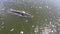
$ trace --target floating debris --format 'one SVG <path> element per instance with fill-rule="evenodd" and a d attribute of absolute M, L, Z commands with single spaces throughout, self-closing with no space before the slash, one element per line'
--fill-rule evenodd
<path fill-rule="evenodd" d="M 23 17 L 34 17 L 32 15 L 25 12 L 26 11 L 22 11 L 11 9 L 10 10 L 8 13 L 11 13 L 18 16 Z"/>

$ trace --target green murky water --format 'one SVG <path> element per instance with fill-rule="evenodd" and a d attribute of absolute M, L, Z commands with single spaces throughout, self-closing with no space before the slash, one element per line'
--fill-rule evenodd
<path fill-rule="evenodd" d="M 44 30 L 45 34 L 52 33 L 50 32 L 46 32 L 46 29 L 43 29 L 47 26 L 48 30 L 47 28 L 48 31 L 51 27 L 52 29 L 52 31 L 55 32 L 53 29 L 54 28 L 56 24 L 54 22 L 58 20 L 56 20 L 57 18 L 56 14 L 57 16 L 57 12 L 55 11 L 56 9 L 54 8 L 57 8 L 53 6 L 53 2 L 50 6 L 50 3 L 46 4 L 44 0 L 43 3 L 42 2 L 42 0 L 40 3 L 36 1 L 35 2 L 31 1 L 24 0 L 26 1 L 22 0 L 18 1 L 19 0 L 11 1 L 7 0 L 9 1 L 3 2 L 3 4 L 5 8 L 5 9 L 9 9 L 22 10 L 34 16 L 33 18 L 25 18 L 17 16 L 10 14 L 6 14 L 1 16 L 3 20 L 0 22 L 2 25 L 0 25 L 0 34 L 44 34 L 43 31 Z M 54 27 L 52 26 L 50 25 L 54 25 Z M 42 4 L 40 4 L 41 2 Z M 36 2 L 38 3 L 35 3 Z M 5 11 L 5 13 L 6 13 L 6 12 Z M 1 19 L 0 18 L 0 20 L 1 20 Z"/>

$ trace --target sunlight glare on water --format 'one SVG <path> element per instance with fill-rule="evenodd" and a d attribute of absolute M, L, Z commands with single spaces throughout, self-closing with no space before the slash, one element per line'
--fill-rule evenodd
<path fill-rule="evenodd" d="M 23 34 L 25 32 L 21 31 L 20 33 Z"/>
<path fill-rule="evenodd" d="M 9 31 L 14 31 L 14 28 L 13 28 Z"/>
<path fill-rule="evenodd" d="M 59 4 L 60 3 L 59 0 L 0 0 L 0 34 L 13 34 L 14 33 L 14 34 L 18 34 L 19 33 L 19 34 L 60 34 L 60 4 Z M 22 10 L 24 14 L 26 12 L 32 15 L 32 18 L 23 18 L 23 17 L 16 16 L 17 15 L 9 14 L 7 11 L 9 11 L 9 10 L 12 11 L 13 9 L 15 9 L 15 12 L 17 10 L 19 11 L 19 10 Z M 5 9 L 7 9 L 5 10 Z M 8 10 L 8 9 L 10 9 Z M 7 30 L 9 30 L 7 31 Z M 6 11 L 6 12 L 5 11 Z M 59 14 L 58 14 L 59 13 Z M 20 15 L 21 16 L 21 15 Z M 12 25 L 12 26 L 11 25 Z M 3 32 L 2 32 L 3 31 Z M 12 33 L 11 33 L 12 32 Z"/>

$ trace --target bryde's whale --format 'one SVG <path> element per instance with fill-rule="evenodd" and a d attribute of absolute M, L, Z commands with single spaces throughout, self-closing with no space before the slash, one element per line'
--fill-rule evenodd
<path fill-rule="evenodd" d="M 26 11 L 22 11 L 11 9 L 10 8 L 9 13 L 11 13 L 18 16 L 23 17 L 29 17 L 27 18 L 31 17 L 29 18 L 34 17 L 32 15 L 25 12 Z"/>

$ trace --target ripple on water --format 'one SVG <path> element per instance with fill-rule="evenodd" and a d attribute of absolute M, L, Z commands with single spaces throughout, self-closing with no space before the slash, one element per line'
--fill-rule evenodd
<path fill-rule="evenodd" d="M 35 27 L 33 24 L 32 27 Z"/>
<path fill-rule="evenodd" d="M 25 22 L 28 22 L 28 20 L 25 20 Z"/>
<path fill-rule="evenodd" d="M 4 8 L 0 10 L 5 10 L 5 8 Z"/>
<path fill-rule="evenodd" d="M 44 7 L 48 8 L 50 7 L 46 6 Z"/>
<path fill-rule="evenodd" d="M 14 31 L 14 28 L 13 28 L 9 31 Z"/>
<path fill-rule="evenodd" d="M 24 1 L 26 0 L 22 0 Z"/>
<path fill-rule="evenodd" d="M 1 25 L 4 25 L 4 21 L 3 20 Z"/>
<path fill-rule="evenodd" d="M 46 8 L 51 9 L 51 7 L 47 6 L 45 6 Z"/>
<path fill-rule="evenodd" d="M 20 30 L 20 34 L 23 34 L 25 32 L 21 31 Z"/>
<path fill-rule="evenodd" d="M 45 30 L 42 30 L 42 34 L 47 34 L 51 33 L 54 34 L 52 33 L 56 32 L 56 27 L 53 23 L 53 22 L 50 21 L 49 24 L 45 24 L 50 26 L 47 27 L 46 25 L 43 29 Z"/>
<path fill-rule="evenodd" d="M 41 8 L 42 10 L 42 7 L 38 7 Z"/>
<path fill-rule="evenodd" d="M 42 33 L 43 34 L 49 34 L 51 30 L 52 29 L 48 29 L 48 27 L 44 27 L 44 29 Z"/>
<path fill-rule="evenodd" d="M 1 28 L 4 28 L 4 26 L 1 26 Z"/>
<path fill-rule="evenodd" d="M 47 21 L 47 19 L 44 20 Z"/>
<path fill-rule="evenodd" d="M 0 30 L 2 30 L 4 27 L 5 26 L 0 26 Z"/>
<path fill-rule="evenodd" d="M 33 8 L 32 6 L 31 8 Z"/>
<path fill-rule="evenodd" d="M 36 33 L 38 33 L 39 29 L 38 31 L 38 27 L 37 25 L 34 31 Z"/>

